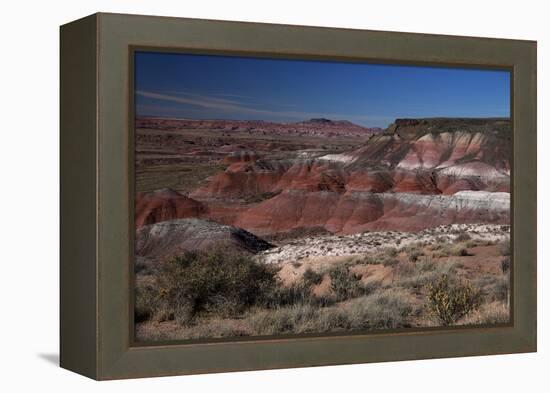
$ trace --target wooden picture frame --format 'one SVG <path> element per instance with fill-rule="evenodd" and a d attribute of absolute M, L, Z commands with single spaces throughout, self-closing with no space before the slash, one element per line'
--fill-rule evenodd
<path fill-rule="evenodd" d="M 268 369 L 526 352 L 536 351 L 536 189 L 536 42 L 527 41 L 249 23 L 99 13 L 61 26 L 61 295 L 61 338 L 60 361 L 62 367 L 98 380 L 231 371 Z M 132 270 L 130 261 L 133 248 L 133 142 L 132 53 L 137 48 L 192 53 L 211 53 L 305 59 L 323 59 L 407 64 L 509 69 L 512 75 L 511 114 L 513 129 L 512 194 L 511 207 L 513 271 L 512 278 L 512 321 L 508 326 L 478 327 L 458 327 L 364 333 L 221 340 L 208 342 L 140 345 L 133 340 Z"/>

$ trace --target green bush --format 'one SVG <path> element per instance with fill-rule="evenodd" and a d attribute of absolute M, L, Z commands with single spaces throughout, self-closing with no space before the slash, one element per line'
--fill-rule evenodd
<path fill-rule="evenodd" d="M 204 252 L 187 252 L 168 261 L 161 268 L 157 281 L 159 296 L 166 309 L 173 310 L 173 318 L 183 324 L 191 322 L 196 314 L 203 312 L 212 312 L 222 316 L 232 316 L 243 312 L 246 308 L 263 301 L 265 294 L 270 292 L 276 286 L 275 271 L 268 266 L 259 264 L 246 255 L 224 252 L 219 250 Z"/>
<path fill-rule="evenodd" d="M 442 275 L 439 279 L 428 286 L 427 306 L 432 315 L 437 318 L 440 323 L 444 326 L 452 325 L 479 306 L 480 302 L 479 296 L 474 291 L 470 285 L 459 283 L 458 282 L 452 283 L 447 275 Z"/>

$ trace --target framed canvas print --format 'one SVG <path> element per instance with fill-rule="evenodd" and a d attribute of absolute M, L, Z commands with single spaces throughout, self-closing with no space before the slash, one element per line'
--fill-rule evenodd
<path fill-rule="evenodd" d="M 109 14 L 96 14 L 61 27 L 61 366 L 96 379 L 107 379 L 525 352 L 536 351 L 536 42 Z"/>

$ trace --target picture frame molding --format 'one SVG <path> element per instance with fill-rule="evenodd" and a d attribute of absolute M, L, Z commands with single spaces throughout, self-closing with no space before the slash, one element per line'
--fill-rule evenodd
<path fill-rule="evenodd" d="M 61 27 L 61 339 L 61 366 L 95 379 L 112 379 L 389 361 L 529 352 L 536 350 L 536 42 L 531 41 L 297 26 L 99 13 Z M 134 227 L 133 222 L 133 82 L 132 61 L 134 50 L 143 50 L 225 54 L 259 57 L 369 62 L 469 68 L 506 69 L 511 72 L 511 116 L 513 132 L 511 239 L 513 260 L 512 291 L 512 321 L 508 326 L 435 328 L 300 336 L 214 340 L 208 342 L 143 344 L 133 341 L 132 267 Z"/>

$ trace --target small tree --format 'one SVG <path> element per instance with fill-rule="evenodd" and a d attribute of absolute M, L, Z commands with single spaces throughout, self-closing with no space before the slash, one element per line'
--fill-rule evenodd
<path fill-rule="evenodd" d="M 428 285 L 428 308 L 433 316 L 437 318 L 440 323 L 444 326 L 452 325 L 479 306 L 479 296 L 474 291 L 470 285 L 458 283 L 451 283 L 447 275 L 443 275 L 434 283 Z"/>

